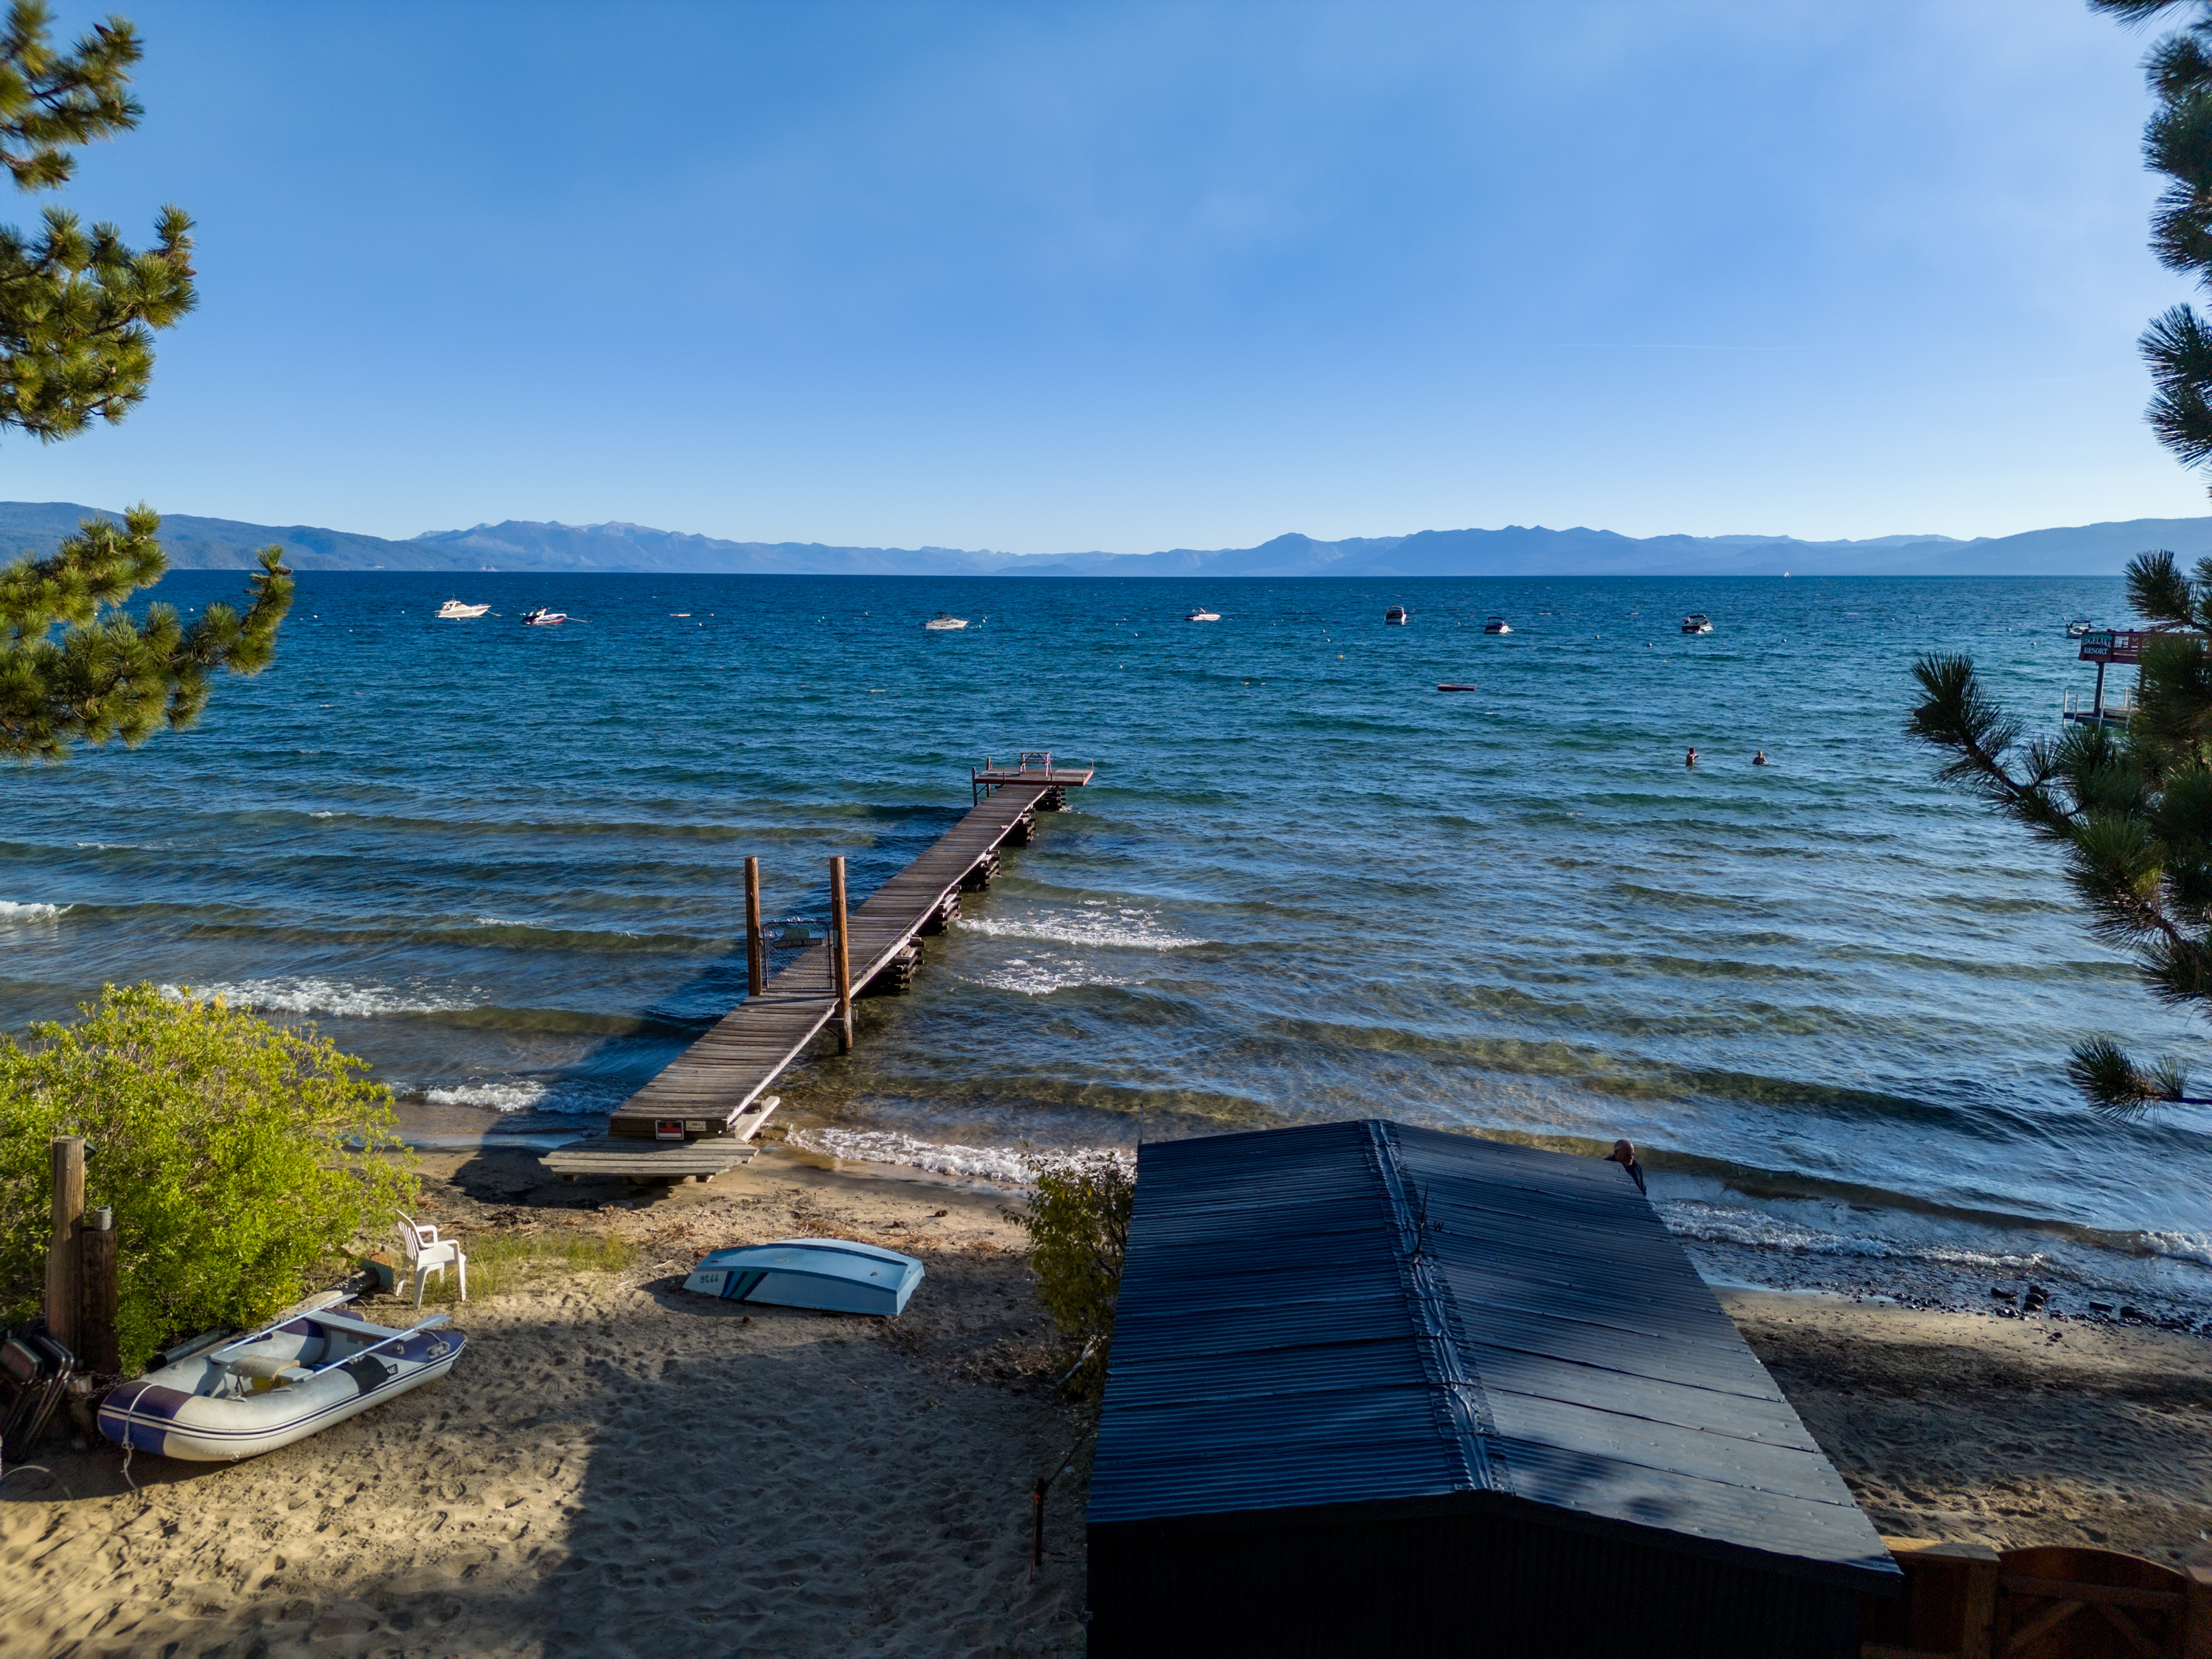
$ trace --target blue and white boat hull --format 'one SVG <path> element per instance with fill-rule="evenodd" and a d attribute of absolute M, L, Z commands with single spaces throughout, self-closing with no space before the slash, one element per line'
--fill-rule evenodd
<path fill-rule="evenodd" d="M 925 1274 L 921 1261 L 888 1249 L 848 1240 L 807 1238 L 717 1250 L 703 1257 L 684 1283 L 685 1290 L 725 1299 L 830 1311 L 897 1316 Z"/>
<path fill-rule="evenodd" d="M 465 1345 L 459 1332 L 419 1327 L 403 1331 L 325 1311 L 301 1316 L 185 1358 L 111 1390 L 97 1413 L 100 1431 L 115 1443 L 168 1457 L 195 1461 L 234 1461 L 283 1447 L 446 1375 Z"/>

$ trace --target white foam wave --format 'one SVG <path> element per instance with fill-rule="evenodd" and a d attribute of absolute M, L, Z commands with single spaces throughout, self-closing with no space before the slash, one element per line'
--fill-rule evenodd
<path fill-rule="evenodd" d="M 1812 1255 L 1925 1261 L 1972 1269 L 2019 1273 L 2041 1270 L 2050 1259 L 2041 1252 L 2022 1254 L 1983 1251 L 1934 1244 L 1905 1244 L 1873 1237 L 1832 1232 L 1796 1224 L 1763 1212 L 1692 1200 L 1658 1202 L 1656 1206 L 1671 1233 L 1680 1238 Z"/>
<path fill-rule="evenodd" d="M 486 1109 L 503 1113 L 526 1109 L 538 1103 L 550 1091 L 545 1084 L 527 1079 L 504 1081 L 475 1083 L 428 1089 L 424 1097 L 430 1105 Z"/>
<path fill-rule="evenodd" d="M 2202 1233 L 2154 1231 L 2143 1234 L 2144 1243 L 2154 1255 L 2212 1268 L 2212 1237 Z"/>
<path fill-rule="evenodd" d="M 1015 1146 L 971 1146 L 925 1141 L 897 1132 L 848 1130 L 827 1126 L 794 1128 L 787 1138 L 790 1145 L 842 1159 L 918 1169 L 933 1173 L 981 1178 L 1013 1185 L 1027 1185 L 1033 1180 L 1038 1160 L 1105 1152 L 1133 1170 L 1133 1155 L 1120 1149 L 1057 1149 L 1048 1152 Z"/>
<path fill-rule="evenodd" d="M 330 811 L 313 811 L 307 815 L 313 819 L 331 819 L 343 814 Z"/>
<path fill-rule="evenodd" d="M 228 1006 L 270 1012 L 359 1018 L 460 1011 L 477 1006 L 471 999 L 419 990 L 350 984 L 313 977 L 293 979 L 255 980 L 189 987 L 191 995 L 202 999 L 222 998 Z M 167 983 L 159 988 L 161 995 L 181 1000 L 187 988 Z"/>
<path fill-rule="evenodd" d="M 1128 982 L 1120 976 L 1097 974 L 1074 959 L 1048 955 L 1011 958 L 990 970 L 974 976 L 973 983 L 1027 995 L 1045 995 L 1063 989 L 1086 985 L 1116 985 Z"/>
<path fill-rule="evenodd" d="M 0 901 L 0 926 L 25 924 L 57 919 L 74 907 L 64 904 Z"/>
<path fill-rule="evenodd" d="M 1163 951 L 1205 945 L 1208 940 L 1176 931 L 1146 911 L 1127 906 L 1108 911 L 1103 908 L 1073 912 L 1046 912 L 1024 915 L 962 918 L 955 924 L 961 931 L 981 936 L 1085 947 Z"/>

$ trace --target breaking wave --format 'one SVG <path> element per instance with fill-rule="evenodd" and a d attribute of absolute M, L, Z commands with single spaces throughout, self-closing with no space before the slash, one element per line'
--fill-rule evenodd
<path fill-rule="evenodd" d="M 936 1174 L 979 1178 L 1018 1186 L 1031 1183 L 1039 1160 L 1104 1152 L 1133 1170 L 1134 1155 L 1121 1149 L 1055 1149 L 1048 1152 L 1022 1146 L 969 1146 L 927 1141 L 898 1132 L 849 1130 L 830 1127 L 794 1127 L 787 1144 L 827 1156 L 853 1161 L 916 1169 Z"/>
<path fill-rule="evenodd" d="M 174 1000 L 220 998 L 233 1007 L 280 1013 L 356 1018 L 459 1012 L 477 1006 L 472 999 L 421 990 L 354 984 L 316 977 L 254 980 L 185 987 L 167 983 L 159 988 L 161 994 Z"/>

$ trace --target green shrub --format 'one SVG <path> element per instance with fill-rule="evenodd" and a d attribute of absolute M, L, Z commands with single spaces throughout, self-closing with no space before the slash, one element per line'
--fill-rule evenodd
<path fill-rule="evenodd" d="M 0 1320 L 20 1321 L 40 1309 L 51 1224 L 50 1138 L 64 1133 L 88 1138 L 87 1207 L 113 1207 L 119 1264 L 118 1340 L 125 1371 L 135 1372 L 163 1344 L 209 1328 L 251 1326 L 343 1272 L 348 1245 L 363 1232 L 385 1233 L 417 1190 L 412 1171 L 388 1155 L 397 1148 L 389 1091 L 326 1040 L 227 1009 L 221 1000 L 167 1000 L 151 987 L 110 988 L 78 1024 L 33 1026 L 26 1046 L 0 1036 Z"/>
<path fill-rule="evenodd" d="M 1103 1394 L 1115 1318 L 1115 1310 L 1134 1192 L 1134 1176 L 1121 1159 L 1107 1152 L 1044 1158 L 1036 1164 L 1035 1188 L 1024 1211 L 1009 1212 L 1030 1236 L 1028 1260 L 1039 1302 L 1064 1336 L 1084 1354 L 1069 1379 L 1070 1386 L 1092 1399 Z"/>

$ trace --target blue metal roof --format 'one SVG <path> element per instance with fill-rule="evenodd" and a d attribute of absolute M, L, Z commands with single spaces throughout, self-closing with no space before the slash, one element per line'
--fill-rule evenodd
<path fill-rule="evenodd" d="M 1644 1196 L 1618 1164 L 1369 1120 L 1144 1146 L 1087 1516 L 1095 1526 L 1425 1499 L 1534 1508 L 1530 1517 L 1628 1527 L 1707 1553 L 1754 1552 L 1777 1570 L 1842 1583 L 1888 1583 L 1898 1570 L 1842 1482 Z"/>

